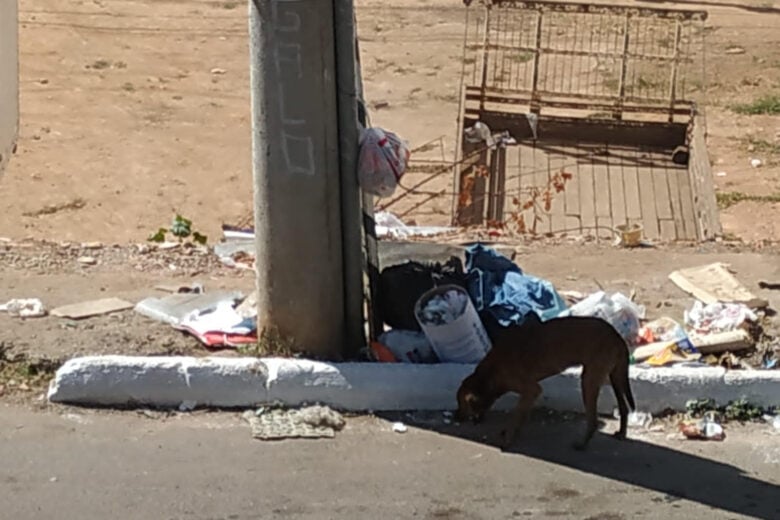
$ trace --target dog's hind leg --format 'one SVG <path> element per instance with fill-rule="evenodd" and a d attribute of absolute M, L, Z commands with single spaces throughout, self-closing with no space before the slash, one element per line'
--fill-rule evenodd
<path fill-rule="evenodd" d="M 598 427 L 597 407 L 597 403 L 602 381 L 605 379 L 603 372 L 599 371 L 595 371 L 584 366 L 581 377 L 581 388 L 586 417 L 586 431 L 582 440 L 574 443 L 573 447 L 578 450 L 584 450 L 588 444 Z"/>
<path fill-rule="evenodd" d="M 619 413 L 619 430 L 614 434 L 616 438 L 623 440 L 627 435 L 627 424 L 629 411 L 627 401 L 626 390 L 618 368 L 615 368 L 610 374 L 610 382 L 618 405 Z"/>
<path fill-rule="evenodd" d="M 516 439 L 518 432 L 526 421 L 535 401 L 542 392 L 541 386 L 537 383 L 525 386 L 519 391 L 520 398 L 516 406 L 511 419 L 509 427 L 504 433 L 503 449 L 507 449 L 513 445 Z"/>

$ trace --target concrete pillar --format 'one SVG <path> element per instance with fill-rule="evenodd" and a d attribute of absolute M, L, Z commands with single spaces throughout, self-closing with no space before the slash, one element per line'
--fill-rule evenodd
<path fill-rule="evenodd" d="M 336 90 L 332 2 L 319 0 L 250 0 L 250 25 L 254 187 L 255 191 L 255 226 L 257 255 L 258 329 L 273 327 L 284 337 L 293 340 L 295 350 L 332 359 L 340 357 L 345 339 L 343 274 Z"/>
<path fill-rule="evenodd" d="M 0 0 L 0 177 L 15 146 L 18 130 L 19 107 L 18 100 L 18 29 L 17 0 Z"/>

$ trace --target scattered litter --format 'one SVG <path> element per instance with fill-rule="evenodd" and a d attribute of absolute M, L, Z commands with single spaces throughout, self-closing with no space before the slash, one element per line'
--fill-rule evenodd
<path fill-rule="evenodd" d="M 51 311 L 51 315 L 57 317 L 74 319 L 75 320 L 113 313 L 131 309 L 135 306 L 131 303 L 121 299 L 112 297 L 103 299 L 61 306 L 56 308 Z"/>
<path fill-rule="evenodd" d="M 17 316 L 23 318 L 27 318 L 42 317 L 46 315 L 46 310 L 41 300 L 37 298 L 29 298 L 25 299 L 14 299 L 10 300 L 4 304 L 0 305 L 0 312 L 7 312 L 11 316 Z"/>
<path fill-rule="evenodd" d="M 205 309 L 194 310 L 180 320 L 179 324 L 174 328 L 188 332 L 197 338 L 205 345 L 210 347 L 229 346 L 234 347 L 245 344 L 252 344 L 257 342 L 256 329 L 256 321 L 254 316 L 246 318 L 240 315 L 235 309 L 233 300 L 224 300 L 216 303 L 216 306 Z"/>
<path fill-rule="evenodd" d="M 407 426 L 403 423 L 401 422 L 394 422 L 392 426 L 392 430 L 393 432 L 402 434 L 407 432 L 408 430 Z"/>
<path fill-rule="evenodd" d="M 629 427 L 634 428 L 649 428 L 653 420 L 653 416 L 648 412 L 634 411 L 629 413 L 627 422 Z M 614 419 L 620 419 L 619 409 L 615 408 L 613 415 Z"/>
<path fill-rule="evenodd" d="M 214 75 L 222 75 L 226 74 L 227 71 L 225 69 L 216 67 L 210 70 L 210 73 Z"/>
<path fill-rule="evenodd" d="M 58 479 L 57 477 L 51 477 L 48 482 L 55 483 L 59 480 Z"/>
<path fill-rule="evenodd" d="M 464 135 L 467 141 L 471 143 L 482 143 L 491 149 L 516 144 L 516 140 L 506 131 L 495 133 L 492 132 L 488 125 L 478 120 L 473 126 L 464 130 Z M 526 114 L 526 118 L 535 140 L 538 120 L 536 114 L 530 116 Z"/>
<path fill-rule="evenodd" d="M 723 171 L 720 171 L 715 174 L 718 177 L 725 177 L 727 176 L 727 172 Z"/>
<path fill-rule="evenodd" d="M 415 315 L 423 331 L 439 360 L 443 362 L 464 363 L 475 363 L 480 361 L 491 347 L 489 338 L 467 292 L 463 288 L 453 285 L 445 285 L 426 292 L 418 301 L 415 307 Z"/>
<path fill-rule="evenodd" d="M 610 323 L 630 345 L 637 345 L 639 336 L 640 321 L 645 315 L 645 308 L 632 302 L 629 298 L 621 293 L 615 293 L 609 296 L 603 291 L 599 291 L 590 295 L 561 314 L 561 316 L 594 316 L 599 317 Z"/>
<path fill-rule="evenodd" d="M 398 362 L 398 360 L 390 349 L 378 341 L 371 341 L 370 344 L 370 351 L 372 356 L 375 361 L 382 362 Z"/>
<path fill-rule="evenodd" d="M 335 438 L 335 432 L 343 429 L 345 422 L 342 415 L 326 406 L 311 406 L 305 408 L 289 410 L 276 408 L 272 409 L 261 408 L 256 411 L 251 410 L 244 413 L 243 418 L 249 423 L 253 438 L 264 440 L 277 440 L 291 438 Z"/>
<path fill-rule="evenodd" d="M 694 421 L 683 421 L 680 425 L 680 430 L 685 437 L 689 439 L 722 441 L 725 437 L 725 433 L 723 427 L 715 420 L 706 416 L 704 418 Z"/>
<path fill-rule="evenodd" d="M 390 237 L 396 239 L 404 239 L 415 236 L 424 237 L 428 237 L 451 232 L 456 228 L 440 226 L 409 226 L 402 222 L 398 217 L 391 213 L 387 212 L 378 212 L 374 214 L 376 236 L 379 238 Z"/>
<path fill-rule="evenodd" d="M 164 292 L 176 294 L 202 294 L 205 290 L 204 286 L 200 283 L 196 282 L 189 285 L 158 285 L 153 288 L 155 289 Z"/>
<path fill-rule="evenodd" d="M 135 306 L 135 311 L 152 319 L 170 324 L 177 327 L 184 318 L 188 316 L 194 311 L 205 311 L 216 308 L 219 303 L 225 301 L 235 302 L 243 299 L 243 294 L 238 291 L 214 291 L 209 293 L 197 294 L 174 294 L 160 298 L 152 297 L 144 299 Z"/>
<path fill-rule="evenodd" d="M 648 323 L 639 329 L 639 338 L 646 343 L 659 342 L 673 342 L 687 338 L 687 334 L 681 325 L 671 318 L 663 317 Z"/>
<path fill-rule="evenodd" d="M 636 247 L 642 245 L 643 225 L 636 223 L 631 224 L 623 224 L 615 227 L 616 237 L 615 245 L 619 245 L 625 247 Z"/>
<path fill-rule="evenodd" d="M 780 414 L 776 415 L 770 415 L 766 414 L 761 417 L 777 431 L 780 432 Z"/>
<path fill-rule="evenodd" d="M 256 251 L 254 238 L 250 239 L 242 238 L 231 238 L 214 246 L 213 250 L 223 264 L 229 267 L 244 269 L 254 269 Z"/>
<path fill-rule="evenodd" d="M 195 409 L 197 405 L 197 401 L 187 400 L 186 400 L 181 402 L 178 408 L 180 412 L 187 412 L 191 411 Z"/>
<path fill-rule="evenodd" d="M 755 158 L 751 158 L 750 163 L 752 168 L 759 168 L 763 165 L 763 161 L 761 159 Z"/>
<path fill-rule="evenodd" d="M 700 334 L 692 332 L 689 337 L 694 346 L 703 354 L 710 354 L 743 350 L 750 348 L 754 346 L 754 342 L 749 333 L 745 330 L 740 328 L 735 330 L 723 332 L 706 334 Z"/>
<path fill-rule="evenodd" d="M 387 348 L 391 353 L 393 360 L 408 363 L 433 363 L 437 361 L 437 357 L 432 347 L 430 342 L 423 332 L 402 330 L 394 329 L 383 333 L 378 338 L 378 343 Z"/>
<path fill-rule="evenodd" d="M 76 259 L 78 260 L 76 261 L 83 265 L 91 266 L 97 264 L 97 260 L 93 257 L 89 256 L 82 256 Z"/>
<path fill-rule="evenodd" d="M 82 243 L 81 246 L 82 249 L 94 250 L 101 249 L 105 246 L 100 242 L 88 242 L 86 243 Z"/>
<path fill-rule="evenodd" d="M 565 299 L 568 303 L 573 304 L 577 303 L 585 298 L 585 294 L 581 292 L 577 291 L 558 291 L 559 295 Z"/>
<path fill-rule="evenodd" d="M 410 155 L 410 151 L 406 143 L 393 133 L 375 127 L 364 129 L 361 135 L 358 162 L 358 178 L 360 186 L 365 192 L 380 197 L 388 197 L 392 195 L 406 170 Z"/>
<path fill-rule="evenodd" d="M 753 322 L 758 319 L 755 313 L 746 305 L 739 303 L 711 303 L 706 305 L 697 300 L 689 310 L 684 311 L 684 321 L 687 327 L 700 334 L 706 334 L 732 331 L 740 327 L 747 321 Z"/>
<path fill-rule="evenodd" d="M 725 51 L 726 54 L 735 55 L 745 54 L 746 50 L 742 47 L 738 46 L 729 46 Z"/>
<path fill-rule="evenodd" d="M 708 265 L 674 271 L 669 276 L 670 280 L 684 291 L 706 304 L 721 302 L 734 303 L 743 303 L 752 308 L 765 308 L 769 303 L 765 300 L 758 298 L 736 279 L 729 270 L 727 265 L 722 263 L 714 263 Z"/>
<path fill-rule="evenodd" d="M 646 363 L 652 366 L 663 366 L 672 363 L 676 363 L 696 361 L 701 358 L 701 353 L 692 345 L 690 341 L 687 339 L 668 343 L 658 352 L 647 359 Z"/>

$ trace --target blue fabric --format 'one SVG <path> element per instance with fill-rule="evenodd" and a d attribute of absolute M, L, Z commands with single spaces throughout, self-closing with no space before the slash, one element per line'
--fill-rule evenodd
<path fill-rule="evenodd" d="M 466 249 L 467 288 L 478 312 L 487 309 L 498 321 L 503 326 L 521 323 L 529 312 L 535 312 L 543 322 L 556 316 L 566 309 L 566 304 L 550 282 L 530 275 L 524 274 L 520 268 L 509 259 L 492 249 L 478 243 Z"/>

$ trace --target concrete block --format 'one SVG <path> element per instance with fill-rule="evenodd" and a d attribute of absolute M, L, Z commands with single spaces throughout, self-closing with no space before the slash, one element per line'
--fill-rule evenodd
<path fill-rule="evenodd" d="M 59 369 L 50 385 L 48 395 L 49 401 L 75 404 L 113 406 L 142 405 L 161 407 L 179 407 L 183 402 L 188 409 L 195 406 L 212 407 L 246 407 L 267 401 L 267 368 L 261 361 L 254 358 L 229 359 L 225 358 L 103 356 L 91 356 L 69 360 Z"/>

